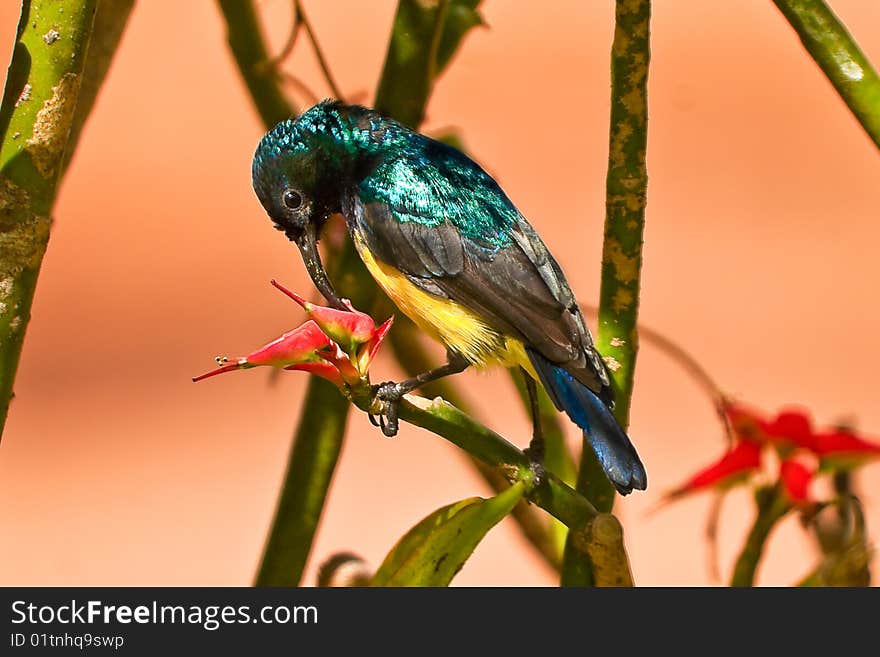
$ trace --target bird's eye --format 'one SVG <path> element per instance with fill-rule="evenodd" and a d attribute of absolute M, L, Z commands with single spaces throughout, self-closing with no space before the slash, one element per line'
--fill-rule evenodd
<path fill-rule="evenodd" d="M 286 207 L 293 210 L 298 209 L 302 205 L 303 201 L 302 195 L 298 192 L 294 190 L 288 189 L 283 193 L 282 200 Z"/>

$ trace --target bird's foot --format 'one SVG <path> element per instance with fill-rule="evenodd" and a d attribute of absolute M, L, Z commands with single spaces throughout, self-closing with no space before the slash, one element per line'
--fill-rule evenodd
<path fill-rule="evenodd" d="M 547 472 L 543 465 L 544 457 L 544 442 L 542 438 L 536 437 L 530 443 L 529 447 L 522 451 L 529 460 L 529 467 L 533 476 L 533 486 L 537 487 L 541 485 L 545 479 Z"/>
<path fill-rule="evenodd" d="M 400 401 L 405 393 L 400 384 L 389 381 L 373 386 L 373 401 L 381 402 L 382 410 L 377 419 L 373 413 L 369 415 L 370 422 L 375 426 L 379 426 L 386 437 L 395 437 L 399 430 L 398 413 L 398 408 Z"/>

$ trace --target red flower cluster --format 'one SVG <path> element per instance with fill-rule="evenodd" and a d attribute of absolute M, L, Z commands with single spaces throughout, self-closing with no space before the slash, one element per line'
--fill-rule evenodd
<path fill-rule="evenodd" d="M 302 306 L 310 318 L 307 322 L 245 356 L 231 359 L 224 357 L 217 357 L 218 368 L 192 379 L 197 381 L 230 371 L 266 365 L 283 369 L 305 371 L 322 377 L 341 387 L 346 384 L 353 384 L 366 379 L 370 367 L 381 344 L 391 327 L 393 316 L 377 327 L 370 316 L 355 309 L 346 300 L 349 310 L 343 311 L 310 303 L 300 296 L 272 280 L 271 284 Z"/>
<path fill-rule="evenodd" d="M 810 417 L 805 411 L 797 409 L 784 410 L 772 419 L 767 419 L 758 413 L 739 404 L 728 403 L 724 410 L 735 438 L 734 444 L 721 458 L 695 474 L 681 485 L 668 493 L 664 499 L 668 501 L 683 495 L 711 488 L 724 489 L 743 482 L 761 469 L 764 448 L 768 446 L 775 448 L 781 460 L 778 484 L 793 505 L 802 505 L 812 502 L 809 492 L 810 483 L 820 471 L 854 467 L 871 458 L 880 457 L 880 444 L 868 441 L 845 427 L 821 431 L 814 430 Z"/>

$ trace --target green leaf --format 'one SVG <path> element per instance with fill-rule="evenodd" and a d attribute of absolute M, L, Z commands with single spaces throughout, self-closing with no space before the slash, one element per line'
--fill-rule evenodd
<path fill-rule="evenodd" d="M 493 498 L 469 498 L 439 509 L 422 520 L 403 536 L 389 553 L 372 580 L 371 586 L 447 586 L 489 530 L 504 518 L 524 496 L 525 482 L 519 482 Z"/>

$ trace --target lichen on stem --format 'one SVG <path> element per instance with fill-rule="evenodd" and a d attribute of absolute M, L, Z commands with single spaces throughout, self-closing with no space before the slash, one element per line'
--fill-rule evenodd
<path fill-rule="evenodd" d="M 52 210 L 74 120 L 88 47 L 92 32 L 97 0 L 72 0 L 62 3 L 45 0 L 32 0 L 23 4 L 0 110 L 0 251 L 0 435 L 4 426 L 42 259 L 48 242 Z"/>

